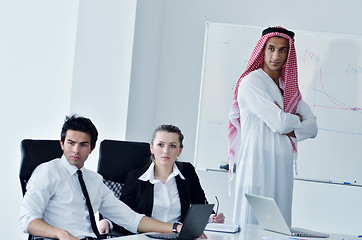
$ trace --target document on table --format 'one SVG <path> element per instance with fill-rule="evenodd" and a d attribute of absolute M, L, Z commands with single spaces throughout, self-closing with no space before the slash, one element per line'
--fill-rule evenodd
<path fill-rule="evenodd" d="M 240 231 L 240 225 L 229 224 L 213 223 L 208 223 L 206 226 L 205 231 L 223 232 L 230 233 L 236 233 L 236 232 Z"/>

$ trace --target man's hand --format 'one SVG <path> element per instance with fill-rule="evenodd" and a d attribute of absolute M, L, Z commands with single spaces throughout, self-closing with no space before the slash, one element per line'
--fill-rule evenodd
<path fill-rule="evenodd" d="M 290 132 L 283 135 L 285 135 L 289 137 L 294 137 L 295 139 L 296 136 L 294 131 L 292 131 Z"/>
<path fill-rule="evenodd" d="M 103 219 L 99 221 L 97 225 L 98 229 L 98 230 L 100 234 L 109 233 L 109 224 L 107 220 Z"/>
<path fill-rule="evenodd" d="M 300 113 L 295 113 L 295 115 L 299 117 L 301 123 L 303 120 L 304 120 L 302 116 L 303 115 L 298 114 Z"/>
<path fill-rule="evenodd" d="M 70 234 L 69 232 L 65 231 L 63 231 L 65 232 L 58 237 L 59 239 L 60 240 L 78 240 L 80 239 Z"/>

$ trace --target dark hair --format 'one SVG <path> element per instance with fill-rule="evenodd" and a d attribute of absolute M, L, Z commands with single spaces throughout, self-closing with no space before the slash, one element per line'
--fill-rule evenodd
<path fill-rule="evenodd" d="M 154 130 L 151 142 L 152 144 L 154 140 L 157 132 L 162 131 L 173 133 L 175 133 L 179 135 L 179 137 L 180 147 L 183 148 L 183 141 L 184 137 L 180 129 L 177 127 L 173 125 L 164 125 L 166 124 L 158 126 L 155 130 Z"/>
<path fill-rule="evenodd" d="M 269 27 L 263 30 L 262 32 L 262 36 L 263 36 L 271 32 L 275 32 L 282 33 L 288 35 L 294 42 L 294 38 L 295 34 L 293 31 L 291 31 L 279 26 L 275 26 L 277 27 Z"/>
<path fill-rule="evenodd" d="M 67 131 L 70 130 L 78 131 L 86 133 L 90 135 L 91 139 L 91 149 L 93 150 L 95 147 L 98 136 L 98 132 L 96 128 L 90 119 L 83 117 L 78 116 L 75 114 L 70 116 L 66 116 L 61 132 L 61 142 L 64 143 Z"/>

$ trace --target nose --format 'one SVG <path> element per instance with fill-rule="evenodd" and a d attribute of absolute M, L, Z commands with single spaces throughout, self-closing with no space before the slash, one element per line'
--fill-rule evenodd
<path fill-rule="evenodd" d="M 281 56 L 280 55 L 279 51 L 274 51 L 272 54 L 272 59 L 277 59 Z"/>
<path fill-rule="evenodd" d="M 169 147 L 165 146 L 163 148 L 163 153 L 166 154 L 168 153 L 168 148 Z"/>
<path fill-rule="evenodd" d="M 79 148 L 80 148 L 78 144 L 75 144 L 72 149 L 74 153 L 78 153 L 79 152 Z"/>

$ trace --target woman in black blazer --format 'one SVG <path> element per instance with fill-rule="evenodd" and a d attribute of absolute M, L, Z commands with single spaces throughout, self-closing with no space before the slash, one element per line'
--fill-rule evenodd
<path fill-rule="evenodd" d="M 164 222 L 182 222 L 190 204 L 206 204 L 207 200 L 194 167 L 191 163 L 176 161 L 183 149 L 183 135 L 178 127 L 171 125 L 161 125 L 154 131 L 152 140 L 150 146 L 152 162 L 143 168 L 131 171 L 127 176 L 126 182 L 123 187 L 120 199 L 137 212 Z M 220 213 L 211 215 L 209 221 L 213 222 L 224 223 L 224 215 Z M 125 233 L 123 228 L 113 223 L 113 230 Z M 108 224 L 100 224 L 100 232 L 107 232 Z"/>

